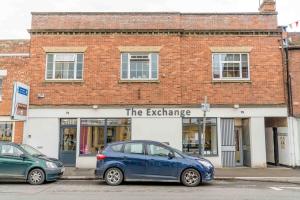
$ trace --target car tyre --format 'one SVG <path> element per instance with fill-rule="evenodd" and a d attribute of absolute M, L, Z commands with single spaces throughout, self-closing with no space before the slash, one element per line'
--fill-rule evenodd
<path fill-rule="evenodd" d="M 118 168 L 112 167 L 114 168 L 109 168 L 105 173 L 105 182 L 109 185 L 115 186 L 120 185 L 123 181 L 123 172 Z"/>
<path fill-rule="evenodd" d="M 45 172 L 44 174 L 43 170 L 37 168 L 35 169 L 34 169 L 29 172 L 27 180 L 30 184 L 35 185 L 39 185 L 44 183 L 45 181 Z"/>
<path fill-rule="evenodd" d="M 194 187 L 199 185 L 201 181 L 201 176 L 199 172 L 199 171 L 196 170 L 192 168 L 191 168 L 184 170 L 184 171 L 181 176 L 181 180 L 184 185 L 190 187 Z"/>

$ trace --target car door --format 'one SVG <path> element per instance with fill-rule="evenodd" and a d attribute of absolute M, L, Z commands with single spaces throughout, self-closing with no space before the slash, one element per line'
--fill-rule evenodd
<path fill-rule="evenodd" d="M 174 156 L 170 159 L 169 154 L 170 152 L 173 156 L 174 152 L 170 149 L 162 145 L 150 143 L 146 145 L 146 171 L 147 177 L 150 179 L 165 180 L 176 180 L 178 176 L 178 158 Z"/>
<path fill-rule="evenodd" d="M 23 153 L 20 149 L 15 146 L 11 144 L 3 144 L 1 145 L 0 146 L 0 177 L 3 178 L 25 178 L 27 168 L 31 165 L 31 161 L 26 158 L 20 156 L 24 154 Z"/>
<path fill-rule="evenodd" d="M 123 161 L 125 165 L 125 179 L 143 179 L 145 176 L 146 166 L 145 155 L 145 151 L 144 144 L 139 142 L 132 142 L 124 144 L 124 159 Z"/>

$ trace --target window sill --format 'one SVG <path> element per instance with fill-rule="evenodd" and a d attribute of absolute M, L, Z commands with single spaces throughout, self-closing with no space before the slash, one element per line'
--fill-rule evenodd
<path fill-rule="evenodd" d="M 82 83 L 85 81 L 83 80 L 44 80 L 45 83 Z"/>
<path fill-rule="evenodd" d="M 119 80 L 119 83 L 160 83 L 160 81 L 158 80 Z"/>
<path fill-rule="evenodd" d="M 250 80 L 227 80 L 221 79 L 223 80 L 212 80 L 212 83 L 252 83 L 252 81 Z"/>

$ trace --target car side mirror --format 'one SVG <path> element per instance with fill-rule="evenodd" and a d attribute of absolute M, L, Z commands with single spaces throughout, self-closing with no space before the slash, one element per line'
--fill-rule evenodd
<path fill-rule="evenodd" d="M 20 158 L 24 159 L 23 160 L 27 158 L 28 157 L 24 154 L 22 154 L 21 153 Z"/>
<path fill-rule="evenodd" d="M 171 159 L 173 159 L 175 156 L 173 152 L 169 152 L 168 154 L 168 158 Z"/>

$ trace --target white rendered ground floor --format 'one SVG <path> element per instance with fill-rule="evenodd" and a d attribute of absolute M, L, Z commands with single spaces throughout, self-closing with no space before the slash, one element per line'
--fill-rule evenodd
<path fill-rule="evenodd" d="M 96 154 L 104 148 L 107 143 L 126 140 L 153 140 L 163 142 L 188 154 L 199 156 L 201 149 L 201 140 L 204 141 L 204 155 L 217 167 L 228 167 L 245 166 L 262 168 L 267 167 L 267 163 L 274 164 L 281 164 L 291 166 L 299 165 L 299 141 L 298 132 L 294 130 L 292 124 L 297 123 L 296 119 L 287 118 L 287 108 L 283 107 L 222 108 L 212 108 L 207 113 L 205 123 L 205 134 L 202 134 L 204 122 L 202 108 L 188 107 L 124 107 L 104 108 L 95 106 L 87 108 L 68 108 L 30 107 L 29 116 L 25 124 L 23 142 L 35 147 L 45 154 L 62 160 L 66 166 L 74 166 L 80 168 L 94 168 L 96 163 Z"/>

